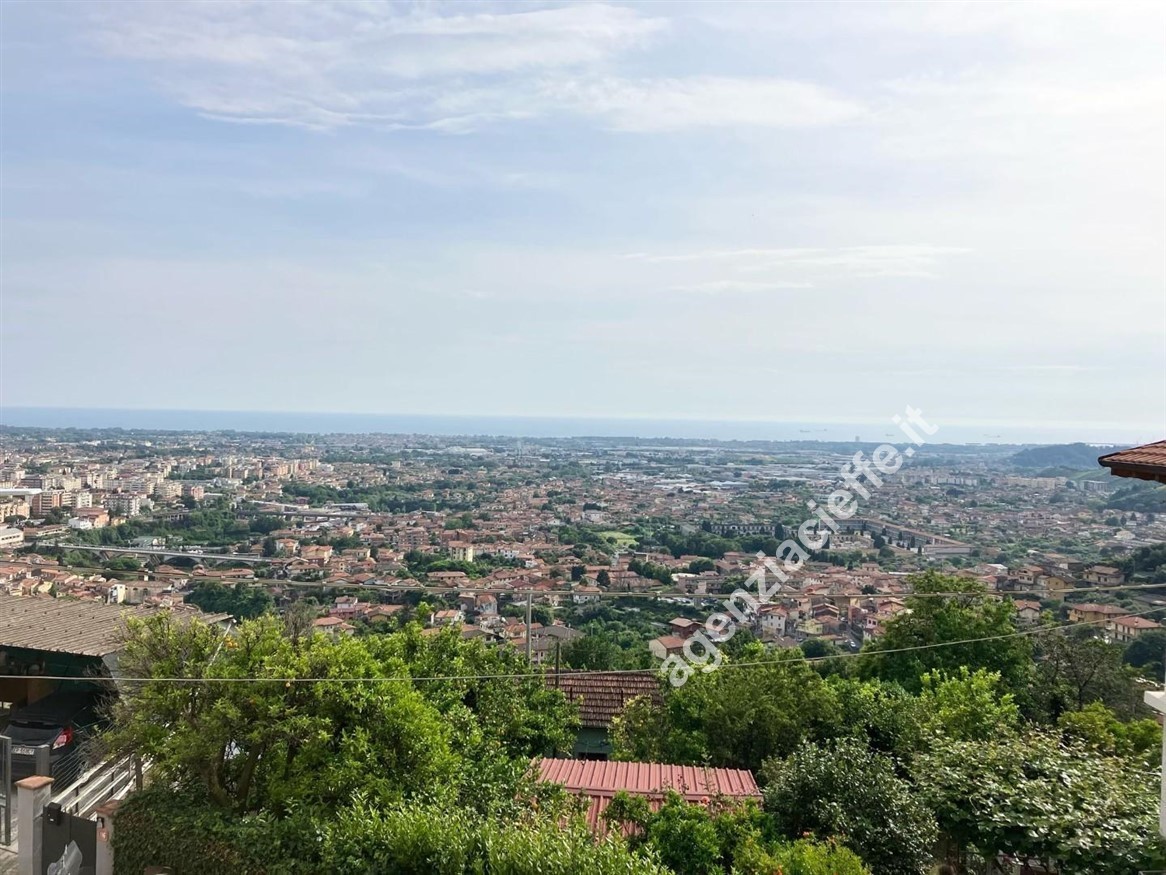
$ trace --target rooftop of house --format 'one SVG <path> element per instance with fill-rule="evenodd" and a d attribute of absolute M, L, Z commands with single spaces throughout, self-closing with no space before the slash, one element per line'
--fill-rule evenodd
<path fill-rule="evenodd" d="M 117 652 L 122 648 L 121 639 L 126 617 L 146 617 L 157 613 L 159 609 L 145 606 L 110 605 L 94 601 L 13 596 L 0 594 L 0 647 L 14 647 L 84 656 L 103 657 Z M 230 614 L 203 614 L 197 611 L 182 611 L 180 616 L 196 617 L 208 623 L 217 623 L 230 619 Z"/>
<path fill-rule="evenodd" d="M 1166 440 L 1163 440 L 1101 456 L 1098 461 L 1101 466 L 1109 468 L 1115 476 L 1128 477 L 1166 482 Z"/>
<path fill-rule="evenodd" d="M 615 794 L 620 791 L 647 798 L 657 809 L 668 791 L 676 791 L 687 801 L 706 804 L 715 797 L 760 800 L 760 794 L 753 774 L 747 770 L 648 763 L 543 758 L 537 765 L 541 782 L 562 785 L 568 793 L 589 797 L 587 820 L 592 831 L 601 832 L 606 829 L 602 816 Z"/>
<path fill-rule="evenodd" d="M 609 728 L 613 718 L 621 713 L 629 701 L 640 696 L 646 696 L 658 703 L 662 702 L 658 679 L 651 673 L 639 672 L 614 672 L 601 675 L 568 672 L 547 676 L 547 684 L 562 691 L 568 700 L 577 704 L 582 726 L 586 728 Z"/>
<path fill-rule="evenodd" d="M 1113 616 L 1118 616 L 1126 614 L 1127 610 L 1119 606 L 1111 605 L 1105 605 L 1090 603 L 1081 603 L 1083 604 L 1069 605 L 1070 610 L 1080 613 L 1098 613 Z"/>
<path fill-rule="evenodd" d="M 1145 630 L 1162 628 L 1160 623 L 1145 617 L 1135 616 L 1122 616 L 1114 619 L 1115 625 L 1120 625 L 1127 628 Z"/>

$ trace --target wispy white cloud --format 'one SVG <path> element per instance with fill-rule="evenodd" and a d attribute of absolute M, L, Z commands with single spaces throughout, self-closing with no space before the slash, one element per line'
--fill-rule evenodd
<path fill-rule="evenodd" d="M 628 253 L 623 258 L 657 264 L 684 263 L 703 263 L 721 265 L 740 272 L 755 273 L 780 268 L 831 273 L 857 277 L 909 277 L 932 278 L 938 276 L 942 262 L 951 257 L 967 254 L 970 250 L 962 247 L 919 245 L 869 245 L 837 248 L 808 247 L 792 248 L 748 248 L 655 254 L 643 253 Z"/>
<path fill-rule="evenodd" d="M 831 89 L 810 83 L 769 78 L 694 77 L 690 78 L 631 81 L 611 78 L 597 80 L 563 82 L 550 87 L 548 96 L 566 108 L 598 117 L 614 128 L 629 131 L 663 131 L 699 127 L 755 127 L 808 128 L 847 123 L 863 118 L 867 112 L 863 106 Z"/>
<path fill-rule="evenodd" d="M 676 285 L 671 287 L 673 291 L 700 294 L 727 294 L 740 293 L 747 294 L 786 290 L 799 290 L 815 288 L 813 283 L 801 281 L 760 281 L 726 280 L 712 280 L 706 282 Z"/>
<path fill-rule="evenodd" d="M 702 76 L 628 79 L 609 74 L 606 63 L 661 36 L 669 27 L 668 19 L 640 10 L 600 3 L 456 15 L 400 10 L 390 4 L 170 3 L 118 5 L 100 16 L 96 44 L 109 55 L 153 64 L 162 87 L 182 103 L 215 119 L 327 129 L 359 125 L 463 133 L 500 122 L 563 114 L 591 117 L 604 126 L 627 131 L 659 131 L 711 126 L 812 127 L 852 121 L 866 112 L 858 103 L 821 85 L 775 78 Z"/>

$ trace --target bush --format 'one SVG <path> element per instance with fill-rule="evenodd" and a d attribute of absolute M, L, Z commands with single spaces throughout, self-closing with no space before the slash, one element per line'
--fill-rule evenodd
<path fill-rule="evenodd" d="M 150 866 L 164 866 L 186 875 L 219 875 L 224 872 L 245 872 L 264 875 L 267 865 L 281 858 L 263 852 L 274 837 L 271 824 L 260 818 L 232 818 L 192 792 L 182 793 L 160 788 L 151 788 L 129 796 L 116 811 L 112 842 L 116 875 L 138 875 Z"/>
<path fill-rule="evenodd" d="M 854 852 L 833 842 L 816 842 L 808 840 L 800 840 L 790 844 L 778 845 L 766 851 L 755 843 L 749 843 L 739 848 L 735 858 L 735 872 L 739 875 L 772 875 L 777 872 L 783 875 L 869 875 L 869 871 Z"/>
<path fill-rule="evenodd" d="M 827 746 L 805 744 L 786 760 L 771 759 L 763 767 L 765 810 L 773 815 L 778 831 L 793 840 L 811 833 L 823 839 L 839 836 L 878 875 L 922 875 L 929 870 L 937 829 L 935 816 L 913 793 L 909 784 L 897 776 L 893 762 L 854 739 L 841 739 Z"/>
<path fill-rule="evenodd" d="M 649 852 L 635 853 L 616 835 L 597 841 L 578 820 L 562 827 L 556 807 L 546 814 L 527 813 L 517 820 L 485 819 L 471 810 L 421 804 L 383 809 L 361 797 L 334 814 L 325 810 L 295 810 L 280 820 L 266 814 L 232 818 L 193 791 L 157 786 L 130 796 L 116 814 L 113 845 L 117 875 L 137 875 L 149 866 L 167 866 L 184 875 L 217 875 L 232 873 L 295 875 L 324 872 L 390 872 L 396 875 L 536 875 L 551 872 L 567 875 L 671 875 Z"/>

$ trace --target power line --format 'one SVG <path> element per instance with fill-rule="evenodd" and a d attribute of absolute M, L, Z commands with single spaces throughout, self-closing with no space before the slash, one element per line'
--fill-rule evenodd
<path fill-rule="evenodd" d="M 421 682 L 531 679 L 552 676 L 548 671 L 465 675 L 432 676 L 340 677 L 203 677 L 87 678 L 118 683 L 271 683 L 275 684 Z M 1040 627 L 995 635 L 882 650 L 859 651 L 819 657 L 806 657 L 787 661 L 808 664 L 872 655 L 896 654 L 1061 632 L 1076 628 L 1093 626 L 1110 622 L 1106 619 L 1079 622 L 1058 626 Z M 661 667 L 641 669 L 581 670 L 568 672 L 570 677 L 640 674 L 660 674 Z M 718 669 L 785 665 L 781 660 L 759 660 L 742 662 L 724 661 Z M 0 675 L 0 680 L 36 678 L 44 680 L 65 681 L 87 680 L 73 676 L 39 675 Z M 1125 615 L 1130 616 L 1141 616 L 1154 612 L 1157 608 Z"/>

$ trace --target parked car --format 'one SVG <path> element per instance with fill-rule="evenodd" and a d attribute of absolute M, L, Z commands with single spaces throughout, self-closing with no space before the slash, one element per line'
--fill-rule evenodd
<path fill-rule="evenodd" d="M 36 774 L 36 748 L 42 745 L 49 745 L 49 773 L 58 784 L 70 782 L 80 774 L 84 766 L 84 743 L 97 729 L 100 715 L 101 695 L 96 691 L 77 689 L 62 689 L 12 712 L 6 733 L 11 740 L 12 780 L 18 780 Z"/>

